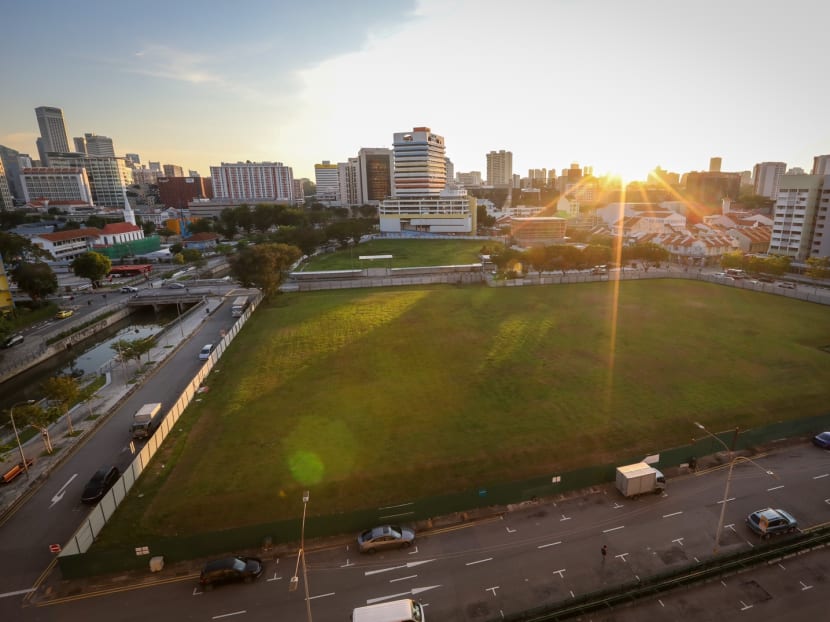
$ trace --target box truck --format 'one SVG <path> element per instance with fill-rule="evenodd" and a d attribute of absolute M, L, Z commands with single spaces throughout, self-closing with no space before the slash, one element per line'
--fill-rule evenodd
<path fill-rule="evenodd" d="M 150 403 L 144 405 L 134 414 L 130 429 L 130 433 L 133 439 L 144 439 L 149 438 L 158 426 L 160 422 L 161 403 Z"/>
<path fill-rule="evenodd" d="M 618 489 L 625 497 L 630 498 L 649 493 L 662 493 L 666 486 L 666 481 L 664 475 L 658 470 L 646 463 L 642 462 L 619 467 L 616 470 L 616 485 Z"/>
<path fill-rule="evenodd" d="M 403 599 L 354 608 L 351 618 L 352 622 L 425 622 L 424 611 L 423 606 L 418 602 L 411 599 Z"/>

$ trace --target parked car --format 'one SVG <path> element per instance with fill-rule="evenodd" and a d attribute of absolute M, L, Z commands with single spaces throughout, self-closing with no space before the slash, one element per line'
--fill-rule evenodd
<path fill-rule="evenodd" d="M 373 553 L 379 550 L 395 548 L 407 547 L 411 546 L 415 539 L 415 533 L 411 529 L 394 525 L 384 525 L 363 532 L 357 537 L 359 552 Z"/>
<path fill-rule="evenodd" d="M 779 282 L 778 284 L 777 282 L 777 287 L 781 288 L 790 289 L 796 289 L 796 285 L 794 283 L 788 282 Z"/>
<path fill-rule="evenodd" d="M 209 343 L 204 345 L 199 354 L 199 360 L 208 360 L 215 346 L 211 343 Z"/>
<path fill-rule="evenodd" d="M 114 466 L 104 467 L 95 472 L 95 473 L 86 485 L 83 491 L 81 499 L 83 503 L 96 503 L 101 500 L 120 477 L 120 471 Z"/>
<path fill-rule="evenodd" d="M 818 447 L 826 449 L 830 449 L 830 431 L 825 431 L 813 437 L 812 442 Z"/>
<path fill-rule="evenodd" d="M 205 564 L 201 572 L 199 580 L 200 585 L 206 590 L 212 589 L 214 585 L 225 583 L 243 581 L 249 584 L 262 574 L 264 567 L 262 560 L 255 557 L 234 556 L 211 561 Z"/>
<path fill-rule="evenodd" d="M 56 319 L 62 319 L 67 318 L 73 315 L 74 314 L 74 310 L 70 309 L 61 309 L 56 313 L 55 318 Z"/>
<path fill-rule="evenodd" d="M 20 343 L 24 341 L 24 337 L 18 334 L 16 335 L 12 335 L 6 338 L 2 343 L 2 348 L 9 348 Z"/>
<path fill-rule="evenodd" d="M 133 286 L 123 286 L 119 289 L 121 293 L 131 293 L 138 292 L 138 288 Z"/>
<path fill-rule="evenodd" d="M 183 284 L 178 282 L 171 282 L 166 285 L 166 288 L 171 289 L 183 289 L 187 287 Z"/>
<path fill-rule="evenodd" d="M 781 509 L 767 508 L 753 512 L 747 516 L 746 522 L 750 529 L 757 534 L 765 538 L 775 534 L 790 533 L 797 529 L 797 520 L 789 513 Z"/>

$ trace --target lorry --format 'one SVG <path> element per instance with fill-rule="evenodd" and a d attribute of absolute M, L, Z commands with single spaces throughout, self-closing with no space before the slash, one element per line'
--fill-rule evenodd
<path fill-rule="evenodd" d="M 616 472 L 616 486 L 623 496 L 631 498 L 648 493 L 660 494 L 665 490 L 666 482 L 664 475 L 657 469 L 644 462 L 617 467 Z"/>
<path fill-rule="evenodd" d="M 248 305 L 248 296 L 240 296 L 236 297 L 232 304 L 232 317 L 241 317 Z"/>
<path fill-rule="evenodd" d="M 354 608 L 351 618 L 352 622 L 425 622 L 424 609 L 420 603 L 411 599 L 403 599 L 393 601 L 378 603 L 366 606 Z"/>
<path fill-rule="evenodd" d="M 161 403 L 149 403 L 144 405 L 134 414 L 130 429 L 130 434 L 133 439 L 144 439 L 149 438 L 158 427 L 160 421 Z"/>

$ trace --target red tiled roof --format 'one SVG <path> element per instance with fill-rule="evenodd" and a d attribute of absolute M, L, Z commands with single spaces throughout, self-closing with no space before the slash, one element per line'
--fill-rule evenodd
<path fill-rule="evenodd" d="M 141 227 L 125 222 L 120 222 L 116 223 L 111 223 L 106 225 L 101 231 L 101 235 L 108 235 L 132 232 L 141 230 Z"/>
<path fill-rule="evenodd" d="M 98 237 L 101 232 L 97 228 L 89 227 L 85 228 L 51 233 L 45 233 L 35 236 L 46 240 L 54 242 L 70 240 L 83 238 Z"/>

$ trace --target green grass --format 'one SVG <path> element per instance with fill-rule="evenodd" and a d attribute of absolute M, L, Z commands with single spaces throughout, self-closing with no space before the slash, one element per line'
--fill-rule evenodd
<path fill-rule="evenodd" d="M 480 250 L 485 245 L 494 243 L 481 240 L 408 240 L 404 239 L 384 240 L 370 240 L 351 249 L 339 250 L 333 253 L 313 257 L 300 268 L 304 271 L 319 271 L 357 269 L 376 267 L 391 268 L 422 266 L 455 265 L 478 263 Z M 359 256 L 374 255 L 390 255 L 394 257 L 389 260 L 359 260 Z"/>
<path fill-rule="evenodd" d="M 519 288 L 451 287 L 336 291 L 283 295 L 259 308 L 206 382 L 211 390 L 190 407 L 119 513 L 117 522 L 103 534 L 104 541 L 143 534 L 196 533 L 293 517 L 303 488 L 313 490 L 315 514 L 330 514 L 598 464 L 686 443 L 698 432 L 692 421 L 700 421 L 711 430 L 756 426 L 825 412 L 830 394 L 830 354 L 820 349 L 830 344 L 830 309 L 781 297 L 690 281 L 651 280 L 621 283 L 617 301 L 614 283 Z"/>

